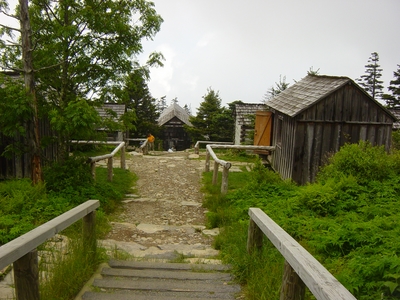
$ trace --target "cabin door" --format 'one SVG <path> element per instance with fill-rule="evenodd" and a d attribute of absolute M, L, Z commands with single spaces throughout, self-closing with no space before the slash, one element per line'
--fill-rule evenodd
<path fill-rule="evenodd" d="M 259 146 L 271 146 L 272 124 L 272 112 L 268 111 L 257 111 L 256 114 L 255 124 L 254 141 L 254 145 Z"/>

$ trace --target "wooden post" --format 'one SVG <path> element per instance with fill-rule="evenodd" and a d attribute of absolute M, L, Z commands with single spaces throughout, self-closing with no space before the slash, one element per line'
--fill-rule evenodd
<path fill-rule="evenodd" d="M 217 184 L 218 178 L 218 173 L 219 163 L 215 161 L 214 162 L 214 166 L 213 175 L 212 184 L 215 185 Z"/>
<path fill-rule="evenodd" d="M 199 154 L 199 147 L 196 143 L 194 150 L 194 153 L 197 154 Z"/>
<path fill-rule="evenodd" d="M 96 162 L 91 162 L 91 173 L 94 180 L 96 180 Z"/>
<path fill-rule="evenodd" d="M 209 172 L 210 168 L 210 154 L 208 150 L 206 150 L 206 155 L 205 168 L 205 172 Z"/>
<path fill-rule="evenodd" d="M 228 184 L 229 168 L 228 169 L 225 165 L 223 168 L 222 176 L 221 193 L 222 195 L 226 195 L 228 190 Z"/>
<path fill-rule="evenodd" d="M 284 270 L 280 295 L 280 300 L 305 300 L 305 284 L 287 261 L 285 261 Z"/>
<path fill-rule="evenodd" d="M 113 157 L 109 157 L 111 158 L 108 158 L 108 181 L 110 182 L 112 181 L 113 173 Z"/>
<path fill-rule="evenodd" d="M 126 169 L 125 153 L 125 146 L 121 148 L 121 169 Z"/>
<path fill-rule="evenodd" d="M 248 228 L 247 251 L 250 255 L 255 250 L 259 250 L 262 248 L 263 238 L 263 233 L 256 223 L 250 217 L 250 220 Z"/>
<path fill-rule="evenodd" d="M 85 252 L 94 254 L 95 253 L 97 248 L 96 241 L 95 227 L 96 211 L 93 211 L 84 217 L 83 218 L 82 230 L 83 234 L 83 241 Z"/>
<path fill-rule="evenodd" d="M 38 259 L 37 250 L 35 249 L 20 258 L 13 263 L 14 269 L 14 275 L 16 298 L 18 300 L 39 300 L 40 296 L 39 291 L 39 280 Z"/>

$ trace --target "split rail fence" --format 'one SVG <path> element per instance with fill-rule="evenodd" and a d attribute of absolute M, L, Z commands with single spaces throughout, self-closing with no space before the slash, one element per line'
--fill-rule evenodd
<path fill-rule="evenodd" d="M 214 167 L 212 183 L 213 185 L 217 184 L 218 177 L 218 173 L 219 165 L 223 167 L 222 173 L 221 194 L 225 195 L 228 190 L 228 185 L 229 169 L 231 168 L 232 164 L 223 160 L 219 159 L 214 152 L 212 148 L 221 149 L 227 149 L 250 150 L 263 150 L 274 151 L 276 147 L 272 146 L 262 146 L 240 145 L 234 145 L 212 144 L 206 144 L 206 152 L 205 171 L 208 172 L 210 171 L 210 157 L 214 158 Z"/>
<path fill-rule="evenodd" d="M 118 153 L 116 152 L 121 151 L 121 157 L 120 159 L 121 169 L 126 169 L 125 152 L 125 142 L 119 142 L 121 141 L 114 142 L 110 141 L 106 142 L 98 141 L 79 141 L 73 140 L 75 141 L 71 141 L 72 143 L 85 144 L 104 144 L 117 145 L 117 146 L 111 153 L 99 156 L 93 157 L 89 157 L 88 159 L 88 163 L 90 163 L 91 169 L 91 173 L 94 179 L 95 179 L 96 175 L 96 162 L 107 159 L 107 165 L 108 171 L 107 180 L 111 182 L 112 181 L 113 173 L 113 157 Z"/>
<path fill-rule="evenodd" d="M 59 216 L 0 247 L 0 270 L 12 264 L 13 264 L 15 292 L 17 300 L 39 300 L 39 275 L 38 254 L 37 247 L 77 221 L 83 219 L 82 233 L 85 251 L 89 251 L 94 255 L 96 250 L 95 225 L 95 211 L 100 205 L 99 200 L 89 200 L 84 203 Z"/>
<path fill-rule="evenodd" d="M 354 296 L 327 270 L 308 252 L 295 240 L 260 209 L 258 208 L 249 208 L 250 221 L 248 231 L 247 249 L 250 254 L 257 249 L 261 249 L 263 242 L 263 235 L 266 235 L 273 245 L 278 249 L 285 259 L 285 263 L 282 286 L 280 296 L 280 300 L 298 300 L 305 299 L 305 287 L 306 285 L 317 300 L 357 300 Z"/>

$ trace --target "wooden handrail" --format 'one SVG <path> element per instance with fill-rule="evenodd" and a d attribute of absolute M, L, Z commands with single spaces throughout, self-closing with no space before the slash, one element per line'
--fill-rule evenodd
<path fill-rule="evenodd" d="M 195 154 L 199 154 L 199 150 L 200 144 L 226 144 L 233 145 L 233 142 L 225 142 L 209 141 L 197 141 L 194 147 L 194 150 Z"/>
<path fill-rule="evenodd" d="M 286 260 L 280 299 L 282 300 L 289 299 L 304 299 L 304 294 L 305 290 L 301 285 L 306 285 L 314 296 L 319 300 L 357 300 L 337 279 L 294 239 L 259 208 L 249 208 L 250 221 L 248 233 L 247 249 L 249 253 L 253 252 L 256 248 L 261 248 L 263 235 L 265 234 Z"/>
<path fill-rule="evenodd" d="M 208 172 L 210 169 L 210 155 L 214 160 L 214 170 L 212 184 L 215 185 L 217 184 L 218 172 L 218 167 L 219 165 L 223 166 L 222 178 L 221 189 L 221 194 L 226 194 L 228 189 L 228 182 L 229 170 L 232 164 L 228 162 L 218 159 L 212 148 L 225 149 L 251 150 L 265 150 L 274 151 L 276 147 L 272 146 L 263 146 L 241 145 L 235 145 L 213 144 L 206 144 L 206 153 L 205 172 Z"/>
<path fill-rule="evenodd" d="M 113 158 L 118 151 L 121 150 L 121 160 L 120 158 L 121 169 L 126 169 L 125 154 L 125 142 L 117 141 L 109 141 L 105 142 L 99 141 L 86 141 L 72 140 L 71 143 L 86 144 L 104 144 L 119 145 L 109 154 L 107 154 L 99 156 L 93 157 L 89 157 L 87 162 L 91 164 L 91 170 L 92 176 L 95 180 L 95 174 L 96 162 L 99 161 L 103 160 L 108 159 L 107 168 L 108 166 L 108 178 L 107 176 L 108 181 L 112 181 L 113 173 Z"/>
<path fill-rule="evenodd" d="M 94 217 L 95 211 L 100 205 L 99 200 L 89 200 L 78 206 L 42 225 L 28 232 L 0 247 L 0 270 L 11 264 L 14 264 L 14 277 L 17 300 L 39 300 L 39 284 L 38 280 L 39 276 L 37 252 L 36 248 L 55 235 L 79 220 L 83 218 L 83 227 L 84 241 L 91 247 L 96 247 L 95 240 L 95 232 Z M 93 251 L 93 249 L 87 249 Z"/>

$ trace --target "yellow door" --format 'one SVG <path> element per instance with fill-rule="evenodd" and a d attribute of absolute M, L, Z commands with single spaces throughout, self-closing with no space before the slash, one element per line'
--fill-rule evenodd
<path fill-rule="evenodd" d="M 256 114 L 255 124 L 254 141 L 254 145 L 259 146 L 271 146 L 272 123 L 272 112 L 268 111 L 257 111 Z"/>

